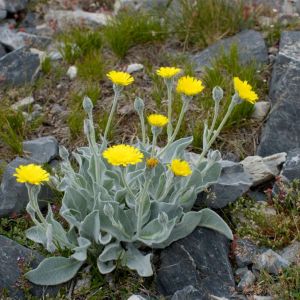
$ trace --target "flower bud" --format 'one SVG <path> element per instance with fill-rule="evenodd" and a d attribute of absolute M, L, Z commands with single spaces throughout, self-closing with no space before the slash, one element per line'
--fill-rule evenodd
<path fill-rule="evenodd" d="M 219 102 L 223 99 L 224 93 L 222 88 L 218 86 L 215 86 L 213 89 L 212 94 L 214 101 Z"/>
<path fill-rule="evenodd" d="M 144 106 L 145 108 L 144 102 L 141 98 L 137 97 L 136 96 L 134 103 L 134 107 L 137 112 L 140 113 L 144 110 Z"/>
<path fill-rule="evenodd" d="M 92 113 L 93 108 L 93 104 L 90 98 L 86 96 L 85 96 L 83 100 L 83 107 L 86 113 L 88 114 Z"/>
<path fill-rule="evenodd" d="M 221 153 L 217 150 L 210 150 L 208 153 L 207 157 L 208 159 L 213 161 L 216 162 L 220 160 L 221 160 Z"/>

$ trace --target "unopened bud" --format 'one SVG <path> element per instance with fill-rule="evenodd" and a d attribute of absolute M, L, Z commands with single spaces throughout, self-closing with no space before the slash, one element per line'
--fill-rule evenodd
<path fill-rule="evenodd" d="M 216 162 L 220 160 L 221 160 L 221 153 L 217 150 L 210 150 L 208 153 L 207 157 L 208 159 L 213 161 Z"/>
<path fill-rule="evenodd" d="M 90 98 L 86 96 L 85 96 L 83 100 L 83 107 L 86 113 L 88 114 L 92 113 L 93 108 L 93 104 Z"/>
<path fill-rule="evenodd" d="M 145 108 L 144 102 L 141 98 L 137 97 L 136 96 L 134 103 L 134 107 L 137 112 L 140 113 L 144 110 L 144 106 Z"/>
<path fill-rule="evenodd" d="M 224 93 L 222 88 L 218 86 L 215 86 L 213 89 L 212 94 L 214 101 L 219 102 L 223 99 Z"/>

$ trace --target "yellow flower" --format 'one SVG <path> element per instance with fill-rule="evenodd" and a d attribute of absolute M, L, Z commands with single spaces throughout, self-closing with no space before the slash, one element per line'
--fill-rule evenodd
<path fill-rule="evenodd" d="M 168 78 L 167 79 L 172 77 L 178 74 L 181 70 L 180 68 L 170 67 L 162 67 L 160 68 L 156 71 L 157 75 L 158 75 L 164 78 Z"/>
<path fill-rule="evenodd" d="M 111 147 L 107 149 L 103 152 L 103 157 L 111 164 L 115 166 L 122 166 L 126 167 L 128 165 L 134 165 L 142 161 L 142 160 L 144 156 L 142 152 L 137 148 L 132 146 L 123 144 L 119 144 Z"/>
<path fill-rule="evenodd" d="M 147 158 L 146 164 L 148 168 L 152 168 L 151 169 L 156 167 L 159 162 L 160 161 L 156 158 L 152 157 L 148 159 Z"/>
<path fill-rule="evenodd" d="M 147 119 L 150 124 L 151 125 L 157 127 L 161 127 L 165 126 L 168 122 L 169 121 L 167 117 L 163 115 L 159 114 L 152 114 L 150 115 L 149 115 Z"/>
<path fill-rule="evenodd" d="M 193 77 L 187 76 L 183 76 L 185 77 L 181 77 L 178 81 L 176 89 L 177 92 L 180 93 L 184 94 L 188 96 L 193 96 L 201 92 L 204 88 L 204 87 L 201 80 L 199 80 Z"/>
<path fill-rule="evenodd" d="M 239 77 L 234 77 L 233 82 L 234 80 L 234 88 L 237 94 L 238 94 L 240 98 L 253 104 L 258 100 L 258 95 L 252 90 L 252 86 L 246 81 L 243 81 L 238 78 Z"/>
<path fill-rule="evenodd" d="M 39 185 L 43 182 L 45 182 L 49 181 L 49 173 L 42 168 L 41 166 L 33 164 L 28 164 L 30 165 L 21 165 L 15 170 L 15 174 L 12 175 L 16 177 L 16 181 L 20 183 L 28 183 L 34 185 Z"/>
<path fill-rule="evenodd" d="M 134 82 L 134 78 L 128 73 L 119 71 L 110 71 L 107 75 L 107 76 L 114 84 L 122 86 L 126 86 L 129 85 Z"/>
<path fill-rule="evenodd" d="M 170 168 L 176 177 L 177 176 L 188 176 L 192 174 L 192 171 L 187 161 L 182 160 L 178 159 L 173 159 L 171 163 Z"/>

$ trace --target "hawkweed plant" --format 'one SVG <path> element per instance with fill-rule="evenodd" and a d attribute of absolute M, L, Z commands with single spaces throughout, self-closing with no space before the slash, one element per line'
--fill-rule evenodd
<path fill-rule="evenodd" d="M 140 276 L 152 276 L 151 249 L 161 249 L 190 234 L 198 225 L 215 230 L 232 240 L 232 232 L 220 216 L 208 208 L 197 211 L 191 211 L 198 194 L 217 181 L 221 173 L 220 153 L 210 149 L 235 106 L 244 100 L 253 103 L 257 100 L 257 96 L 248 83 L 234 77 L 235 93 L 224 119 L 216 129 L 216 121 L 223 96 L 223 90 L 219 87 L 215 87 L 212 94 L 215 105 L 214 116 L 210 125 L 206 124 L 203 134 L 203 151 L 195 161 L 185 149 L 192 143 L 192 137 L 176 138 L 188 107 L 194 96 L 202 92 L 204 88 L 201 80 L 188 76 L 180 77 L 177 81 L 176 76 L 180 73 L 180 69 L 169 67 L 163 67 L 156 72 L 165 81 L 168 99 L 168 109 L 167 116 L 160 114 L 152 114 L 145 116 L 145 106 L 142 98 L 136 98 L 134 105 L 141 123 L 142 139 L 137 138 L 134 145 L 121 144 L 110 146 L 107 138 L 120 96 L 124 88 L 134 82 L 134 78 L 125 72 L 111 71 L 107 75 L 112 82 L 115 95 L 105 131 L 97 144 L 92 112 L 94 103 L 86 96 L 82 102 L 87 116 L 84 122 L 84 132 L 88 141 L 88 146 L 79 148 L 72 153 L 79 167 L 74 169 L 69 159 L 69 154 L 66 148 L 60 147 L 61 165 L 60 175 L 51 176 L 38 165 L 20 166 L 16 171 L 15 175 L 18 182 L 25 183 L 28 189 L 29 199 L 27 210 L 35 225 L 26 232 L 28 238 L 43 245 L 50 253 L 70 253 L 69 257 L 55 256 L 44 259 L 37 268 L 26 273 L 26 277 L 32 282 L 39 285 L 54 285 L 66 282 L 73 278 L 81 267 L 88 262 L 97 264 L 100 273 L 105 274 L 112 272 L 118 265 L 137 271 Z M 59 216 L 65 221 L 63 225 L 55 220 L 50 205 L 46 216 L 40 211 L 37 200 L 41 184 L 49 181 L 64 194 Z M 173 93 L 179 93 L 182 97 L 182 110 L 173 129 L 172 110 Z M 157 148 L 157 138 L 166 128 L 168 136 L 165 147 Z M 151 126 L 152 142 L 146 134 L 146 126 Z"/>

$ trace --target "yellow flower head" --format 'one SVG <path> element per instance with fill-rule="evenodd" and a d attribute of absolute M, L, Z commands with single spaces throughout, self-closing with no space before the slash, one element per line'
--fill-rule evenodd
<path fill-rule="evenodd" d="M 200 93 L 204 88 L 202 81 L 190 76 L 183 76 L 185 77 L 181 77 L 178 81 L 176 89 L 177 92 L 180 93 L 184 94 L 188 96 L 193 96 Z"/>
<path fill-rule="evenodd" d="M 176 177 L 177 176 L 188 176 L 192 174 L 192 171 L 187 161 L 182 160 L 178 159 L 173 159 L 171 163 L 170 168 Z"/>
<path fill-rule="evenodd" d="M 114 84 L 122 86 L 126 86 L 129 85 L 134 82 L 134 78 L 128 73 L 119 71 L 110 71 L 107 75 L 107 76 Z"/>
<path fill-rule="evenodd" d="M 45 182 L 49 181 L 49 173 L 42 168 L 41 166 L 33 164 L 28 164 L 30 165 L 21 165 L 15 170 L 15 174 L 12 175 L 16 177 L 16 181 L 20 183 L 28 183 L 34 185 L 39 185 L 43 182 Z"/>
<path fill-rule="evenodd" d="M 234 88 L 237 94 L 238 94 L 240 98 L 253 104 L 258 100 L 258 95 L 252 90 L 252 86 L 246 81 L 243 81 L 238 78 L 239 77 L 234 77 L 233 82 L 234 80 Z"/>
<path fill-rule="evenodd" d="M 167 79 L 172 77 L 178 74 L 181 70 L 180 68 L 170 67 L 162 67 L 160 68 L 156 71 L 157 75 L 158 75 L 164 78 L 168 78 Z"/>
<path fill-rule="evenodd" d="M 147 119 L 148 119 L 149 124 L 152 126 L 158 127 L 162 127 L 166 125 L 168 122 L 169 121 L 167 117 L 163 115 L 159 114 L 153 114 L 149 115 Z"/>
<path fill-rule="evenodd" d="M 146 164 L 148 168 L 152 168 L 151 169 L 156 167 L 159 162 L 160 161 L 156 158 L 152 157 L 148 159 L 147 158 Z"/>
<path fill-rule="evenodd" d="M 111 164 L 115 166 L 122 166 L 126 167 L 128 165 L 134 165 L 142 161 L 142 160 L 144 156 L 142 152 L 137 148 L 132 146 L 123 144 L 119 144 L 111 147 L 107 149 L 103 152 L 103 157 Z"/>

